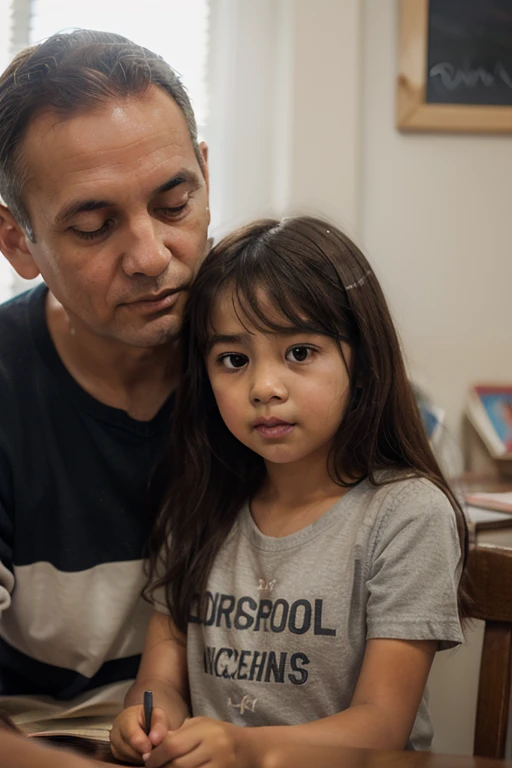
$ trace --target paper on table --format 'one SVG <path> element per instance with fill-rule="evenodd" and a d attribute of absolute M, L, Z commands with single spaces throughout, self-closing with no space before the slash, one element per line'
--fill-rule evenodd
<path fill-rule="evenodd" d="M 472 505 L 502 512 L 512 514 L 512 492 L 504 492 L 488 493 L 481 492 L 477 493 L 468 493 L 465 497 L 467 503 Z"/>
<path fill-rule="evenodd" d="M 494 524 L 502 523 L 504 527 L 512 526 L 512 516 L 507 513 L 485 509 L 469 505 L 466 508 L 467 517 L 470 522 L 477 525 L 484 523 L 496 523 Z"/>

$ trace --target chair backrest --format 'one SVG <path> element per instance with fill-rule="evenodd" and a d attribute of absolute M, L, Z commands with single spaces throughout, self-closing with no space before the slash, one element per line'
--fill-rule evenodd
<path fill-rule="evenodd" d="M 470 552 L 468 560 L 471 593 L 473 601 L 471 616 L 485 621 L 484 639 L 481 660 L 474 744 L 474 756 L 504 759 L 509 716 L 512 666 L 512 550 L 489 545 L 480 545 Z"/>

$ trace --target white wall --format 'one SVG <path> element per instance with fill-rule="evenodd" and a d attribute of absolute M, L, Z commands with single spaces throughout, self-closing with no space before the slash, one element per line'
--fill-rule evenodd
<path fill-rule="evenodd" d="M 471 380 L 512 380 L 512 331 L 511 306 L 512 268 L 512 227 L 510 183 L 512 176 L 512 136 L 431 134 L 400 134 L 395 128 L 394 112 L 398 15 L 398 3 L 394 0 L 365 0 L 363 30 L 363 108 L 362 238 L 371 258 L 379 267 L 405 343 L 412 373 L 424 383 L 447 413 L 449 427 L 457 434 L 465 393 Z"/>
<path fill-rule="evenodd" d="M 343 0 L 340 4 L 330 0 L 292 0 L 289 4 L 289 47 L 290 55 L 288 93 L 289 117 L 288 121 L 289 133 L 283 137 L 281 150 L 289 153 L 285 195 L 280 201 L 285 212 L 309 209 L 334 219 L 356 237 L 360 222 L 362 68 L 361 63 L 361 23 L 360 0 Z"/>
<path fill-rule="evenodd" d="M 360 142 L 361 72 L 360 62 L 361 6 L 359 0 L 268 0 L 215 0 L 212 6 L 213 43 L 210 55 L 210 124 L 205 135 L 211 148 L 210 161 L 213 221 L 221 231 L 254 217 L 306 211 L 324 213 L 355 234 L 358 228 L 361 164 Z"/>

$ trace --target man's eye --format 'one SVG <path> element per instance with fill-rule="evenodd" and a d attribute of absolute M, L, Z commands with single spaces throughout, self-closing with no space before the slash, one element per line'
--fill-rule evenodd
<path fill-rule="evenodd" d="M 176 217 L 185 210 L 188 204 L 188 201 L 178 206 L 172 207 L 162 207 L 157 210 L 161 211 L 165 216 L 172 217 Z"/>
<path fill-rule="evenodd" d="M 101 237 L 109 231 L 113 224 L 113 222 L 111 219 L 107 219 L 101 227 L 95 230 L 81 230 L 75 227 L 71 227 L 71 231 L 78 237 L 85 240 L 91 240 L 96 239 Z"/>
<path fill-rule="evenodd" d="M 310 357 L 313 352 L 312 348 L 301 345 L 299 345 L 290 348 L 287 352 L 286 357 L 289 360 L 293 362 L 302 362 L 306 361 Z"/>
<path fill-rule="evenodd" d="M 248 360 L 247 356 L 240 354 L 231 353 L 223 355 L 219 358 L 219 362 L 228 370 L 234 370 L 239 369 L 243 367 L 247 364 Z"/>

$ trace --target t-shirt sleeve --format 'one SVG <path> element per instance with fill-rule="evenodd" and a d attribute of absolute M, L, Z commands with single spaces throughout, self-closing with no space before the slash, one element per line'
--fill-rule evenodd
<path fill-rule="evenodd" d="M 445 494 L 428 480 L 416 479 L 397 484 L 396 490 L 389 493 L 390 499 L 375 523 L 373 546 L 367 568 L 367 584 L 369 595 L 367 606 L 367 638 L 389 638 L 411 640 L 438 640 L 440 649 L 449 648 L 464 641 L 457 606 L 457 592 L 462 560 L 454 510 Z"/>

